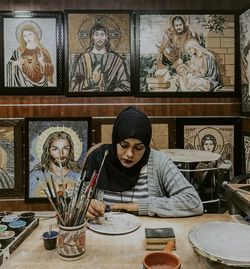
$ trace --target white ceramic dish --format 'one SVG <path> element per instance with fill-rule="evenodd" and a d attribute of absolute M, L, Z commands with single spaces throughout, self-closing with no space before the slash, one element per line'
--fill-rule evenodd
<path fill-rule="evenodd" d="M 250 225 L 238 223 L 230 222 L 207 222 L 194 226 L 189 232 L 189 240 L 192 246 L 197 253 L 209 259 L 209 260 L 216 261 L 222 264 L 229 266 L 233 266 L 246 267 L 250 266 Z"/>
<path fill-rule="evenodd" d="M 104 216 L 102 224 L 99 224 L 91 222 L 87 223 L 90 230 L 100 233 L 105 234 L 113 235 L 124 234 L 132 232 L 139 228 L 141 224 L 139 218 L 134 215 L 128 213 L 114 212 L 106 212 Z"/>

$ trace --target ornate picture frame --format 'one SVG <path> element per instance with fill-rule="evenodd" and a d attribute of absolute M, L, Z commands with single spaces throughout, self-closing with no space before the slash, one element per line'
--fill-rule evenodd
<path fill-rule="evenodd" d="M 224 12 L 213 13 L 205 12 L 189 13 L 182 11 L 138 11 L 136 14 L 136 58 L 137 90 L 136 95 L 148 97 L 159 96 L 197 97 L 234 96 L 238 94 L 235 88 L 235 76 L 236 62 L 235 49 L 236 45 L 235 36 L 236 29 L 235 14 Z"/>
<path fill-rule="evenodd" d="M 0 83 L 1 88 L 0 95 L 26 95 L 30 94 L 35 95 L 57 95 L 63 93 L 63 44 L 63 12 L 52 12 L 48 11 L 44 12 L 36 11 L 0 11 L 0 20 L 1 24 L 0 31 L 2 37 L 1 42 L 1 52 L 0 57 L 2 65 L 1 64 L 0 72 L 2 79 Z"/>
<path fill-rule="evenodd" d="M 240 35 L 239 41 L 240 53 L 241 81 L 240 79 L 241 89 L 242 113 L 246 115 L 250 115 L 250 24 L 249 20 L 250 12 L 250 6 L 249 8 L 244 10 L 239 16 L 239 37 Z"/>
<path fill-rule="evenodd" d="M 151 147 L 158 150 L 162 150 L 175 147 L 175 118 L 159 117 L 149 117 L 152 125 L 152 132 Z M 113 124 L 115 120 L 115 117 L 104 118 L 102 117 L 93 117 L 93 143 L 103 143 L 107 144 L 112 143 L 112 132 Z"/>
<path fill-rule="evenodd" d="M 23 162 L 22 149 L 23 145 L 22 143 L 23 123 L 23 119 L 10 119 L 8 120 L 4 119 L 0 119 L 0 197 L 3 198 L 18 197 L 22 197 L 23 193 Z"/>
<path fill-rule="evenodd" d="M 76 180 L 80 178 L 83 162 L 87 151 L 91 144 L 91 138 L 92 122 L 91 118 L 60 118 L 25 118 L 26 142 L 26 161 L 25 165 L 26 177 L 26 200 L 33 201 L 43 200 L 47 201 L 46 196 L 43 190 L 42 186 L 46 186 L 48 180 L 52 184 L 51 176 L 59 190 L 63 180 L 66 185 L 65 186 L 70 188 Z"/>
<path fill-rule="evenodd" d="M 241 119 L 236 117 L 224 117 L 202 118 L 196 117 L 198 118 L 177 118 L 176 127 L 178 131 L 176 139 L 177 139 L 177 148 L 181 148 L 201 150 L 217 153 L 221 155 L 221 163 L 220 168 L 229 171 L 230 178 L 228 180 L 241 173 L 241 144 L 240 140 L 241 136 Z"/>
<path fill-rule="evenodd" d="M 65 91 L 65 96 L 109 96 L 132 95 L 133 91 L 131 84 L 134 74 L 134 46 L 133 15 L 132 11 L 104 10 L 93 11 L 87 10 L 65 10 L 65 45 L 66 49 L 65 66 L 66 66 L 65 73 L 66 82 Z"/>
<path fill-rule="evenodd" d="M 244 173 L 250 173 L 250 132 L 243 132 L 243 159 L 242 157 L 243 169 Z"/>

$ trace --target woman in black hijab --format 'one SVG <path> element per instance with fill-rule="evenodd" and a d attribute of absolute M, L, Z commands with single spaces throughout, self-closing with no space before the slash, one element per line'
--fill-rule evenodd
<path fill-rule="evenodd" d="M 151 124 L 147 116 L 133 107 L 128 107 L 119 114 L 113 126 L 112 139 L 112 144 L 106 144 L 102 145 L 91 153 L 87 161 L 87 169 L 86 178 L 89 180 L 94 170 L 98 171 L 100 167 L 105 152 L 109 151 L 102 168 L 97 186 L 97 190 L 95 198 L 91 202 L 88 210 L 87 217 L 93 219 L 103 214 L 107 204 L 114 211 L 118 210 L 136 213 L 140 215 L 157 215 L 166 217 L 191 216 L 203 213 L 203 208 L 198 194 L 173 163 L 168 155 L 150 148 L 150 144 L 152 133 L 152 129 Z"/>

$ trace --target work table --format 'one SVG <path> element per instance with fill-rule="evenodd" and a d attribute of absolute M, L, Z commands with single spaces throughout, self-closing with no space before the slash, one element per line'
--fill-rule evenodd
<path fill-rule="evenodd" d="M 250 191 L 246 191 L 250 189 L 250 184 L 229 184 L 225 187 L 227 187 L 227 199 L 229 202 L 229 210 L 230 214 L 239 214 L 244 216 L 245 215 L 250 215 Z"/>
<path fill-rule="evenodd" d="M 183 269 L 195 269 L 202 269 L 207 268 L 206 263 L 206 259 L 196 254 L 190 244 L 188 238 L 188 232 L 194 226 L 201 223 L 211 221 L 235 221 L 234 217 L 228 214 L 205 214 L 201 216 L 182 218 L 139 217 L 141 221 L 141 226 L 134 232 L 122 235 L 105 235 L 97 233 L 87 229 L 86 234 L 86 251 L 82 259 L 74 261 L 65 261 L 60 259 L 56 249 L 52 250 L 45 250 L 41 236 L 43 232 L 48 230 L 50 223 L 54 230 L 58 230 L 56 218 L 51 218 L 47 219 L 43 218 L 39 218 L 39 226 L 29 236 L 10 256 L 2 266 L 7 269 L 53 269 L 57 268 L 64 269 L 85 269 L 141 269 L 141 265 L 143 258 L 149 251 L 145 250 L 144 240 L 145 236 L 144 231 L 145 227 L 173 227 L 176 237 L 176 250 L 173 252 L 180 258 Z"/>

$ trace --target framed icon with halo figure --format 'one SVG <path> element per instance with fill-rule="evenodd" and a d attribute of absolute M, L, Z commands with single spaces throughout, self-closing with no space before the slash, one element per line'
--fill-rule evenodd
<path fill-rule="evenodd" d="M 23 188 L 22 190 L 23 182 L 23 175 L 22 171 L 23 167 L 22 159 L 22 143 L 23 123 L 23 119 L 0 119 L 0 198 L 19 197 L 23 197 Z"/>
<path fill-rule="evenodd" d="M 248 7 L 243 9 L 241 13 L 240 11 L 239 19 L 239 23 L 240 27 L 239 31 L 240 31 L 239 35 L 240 51 L 241 77 L 241 87 L 242 113 L 247 116 L 249 116 L 250 114 L 250 60 L 250 23 L 249 19 L 250 13 L 250 6 L 248 3 Z"/>
<path fill-rule="evenodd" d="M 2 79 L 0 83 L 1 90 L 0 94 L 37 95 L 57 95 L 63 93 L 63 12 L 54 12 L 48 11 L 44 12 L 36 11 L 0 11 L 0 21 L 2 33 L 1 44 L 2 52 L 0 55 L 0 61 L 2 65 L 0 72 Z"/>
<path fill-rule="evenodd" d="M 177 148 L 191 149 L 212 152 L 217 153 L 221 155 L 221 163 L 220 168 L 223 169 L 228 170 L 230 175 L 230 179 L 237 175 L 241 173 L 241 130 L 241 119 L 237 117 L 223 117 L 201 118 L 177 118 L 176 125 L 176 130 L 178 130 L 176 140 L 177 138 Z"/>
<path fill-rule="evenodd" d="M 235 14 L 228 12 L 220 12 L 216 13 L 204 12 L 195 12 L 189 13 L 182 11 L 166 11 L 136 11 L 136 84 L 136 95 L 148 97 L 158 96 L 199 97 L 233 96 L 239 93 L 235 90 L 235 69 L 236 65 L 235 56 Z"/>
<path fill-rule="evenodd" d="M 242 158 L 243 162 L 243 169 L 242 169 L 246 174 L 250 173 L 250 132 L 243 132 L 243 154 Z"/>
<path fill-rule="evenodd" d="M 171 148 L 175 147 L 175 119 L 166 117 L 149 117 L 150 121 L 152 125 L 152 136 L 150 146 L 155 149 L 160 150 Z M 105 117 L 93 117 L 93 124 L 92 124 L 94 132 L 93 139 L 93 143 L 103 143 L 108 144 L 112 143 L 112 130 L 116 117 L 103 118 Z"/>
<path fill-rule="evenodd" d="M 133 76 L 134 61 L 132 56 L 134 56 L 133 35 L 133 14 L 131 11 L 105 10 L 92 11 L 80 10 L 65 10 L 65 40 L 66 48 L 65 67 L 66 65 L 65 74 L 66 81 L 65 96 L 97 96 L 132 95 L 131 83 Z"/>
<path fill-rule="evenodd" d="M 55 187 L 57 191 L 60 191 L 62 187 L 62 181 L 64 185 L 63 188 L 72 189 L 76 182 L 80 179 L 82 171 L 82 167 L 85 156 L 88 149 L 91 144 L 92 119 L 87 117 L 85 118 L 25 118 L 26 142 L 26 182 L 26 200 L 32 201 L 33 200 L 47 201 L 46 195 L 43 188 L 48 189 L 46 188 L 48 181 L 50 186 L 55 183 Z"/>

